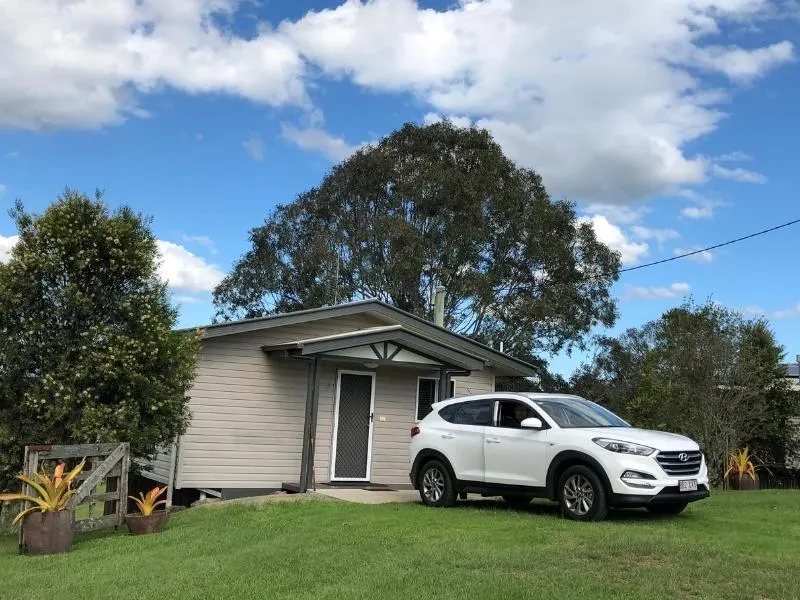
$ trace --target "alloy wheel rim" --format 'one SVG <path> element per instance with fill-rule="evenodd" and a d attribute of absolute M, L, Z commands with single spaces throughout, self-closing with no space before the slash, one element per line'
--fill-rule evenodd
<path fill-rule="evenodd" d="M 584 475 L 576 474 L 567 479 L 564 485 L 563 492 L 564 499 L 567 509 L 574 514 L 578 516 L 585 516 L 593 507 L 595 492 L 592 484 Z"/>
<path fill-rule="evenodd" d="M 423 493 L 425 497 L 429 502 L 436 503 L 442 498 L 444 491 L 444 477 L 440 470 L 434 467 L 426 471 L 423 477 Z"/>

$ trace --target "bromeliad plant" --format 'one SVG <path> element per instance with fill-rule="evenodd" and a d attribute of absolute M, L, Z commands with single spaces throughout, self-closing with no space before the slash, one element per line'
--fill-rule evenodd
<path fill-rule="evenodd" d="M 129 496 L 135 503 L 139 511 L 142 516 L 151 516 L 157 506 L 166 505 L 167 501 L 165 500 L 157 500 L 167 489 L 166 485 L 164 488 L 155 487 L 145 494 L 143 492 L 139 492 L 139 499 L 133 496 Z"/>
<path fill-rule="evenodd" d="M 764 466 L 760 464 L 756 464 L 758 459 L 749 453 L 749 448 L 745 447 L 744 449 L 731 452 L 728 457 L 728 467 L 723 477 L 730 482 L 735 489 L 749 489 L 757 487 L 758 478 L 757 469 L 762 468 L 768 472 L 770 471 Z"/>
<path fill-rule="evenodd" d="M 169 517 L 169 510 L 155 511 L 156 507 L 167 504 L 167 501 L 158 499 L 167 489 L 167 487 L 160 488 L 156 487 L 145 493 L 139 492 L 139 497 L 128 496 L 136 503 L 139 513 L 127 515 L 125 519 L 129 529 L 134 535 L 138 535 L 154 533 L 162 530 L 166 523 Z"/>
<path fill-rule="evenodd" d="M 65 464 L 61 463 L 56 466 L 52 476 L 43 470 L 39 473 L 35 473 L 31 479 L 22 473 L 16 477 L 35 491 L 37 495 L 18 494 L 14 493 L 0 494 L 0 501 L 26 501 L 35 505 L 20 512 L 12 523 L 16 525 L 27 515 L 34 512 L 48 513 L 65 511 L 69 501 L 75 491 L 71 486 L 74 479 L 84 468 L 86 460 L 85 459 L 64 476 Z"/>

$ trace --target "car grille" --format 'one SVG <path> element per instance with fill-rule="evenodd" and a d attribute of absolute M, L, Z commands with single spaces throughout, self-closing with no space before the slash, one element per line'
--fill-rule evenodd
<path fill-rule="evenodd" d="M 659 452 L 656 459 L 660 466 L 668 475 L 683 476 L 697 475 L 700 471 L 702 460 L 702 454 L 698 451 L 676 451 L 674 452 Z"/>

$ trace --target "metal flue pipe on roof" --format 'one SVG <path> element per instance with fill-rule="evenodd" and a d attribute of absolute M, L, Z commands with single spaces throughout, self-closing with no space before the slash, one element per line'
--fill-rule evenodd
<path fill-rule="evenodd" d="M 444 327 L 444 311 L 445 289 L 443 286 L 437 286 L 434 297 L 434 324 L 440 327 Z"/>

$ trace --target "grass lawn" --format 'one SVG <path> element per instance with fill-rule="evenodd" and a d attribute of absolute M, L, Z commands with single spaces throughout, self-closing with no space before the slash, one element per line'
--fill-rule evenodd
<path fill-rule="evenodd" d="M 561 520 L 549 505 L 535 504 L 525 511 L 514 511 L 489 501 L 446 510 L 428 509 L 418 505 L 357 505 L 334 502 L 282 502 L 257 506 L 203 507 L 174 514 L 167 530 L 158 535 L 135 537 L 110 531 L 77 536 L 71 553 L 62 556 L 28 557 L 17 555 L 16 537 L 0 537 L 0 597 L 6 600 L 51 598 L 110 599 L 174 598 L 231 599 L 307 598 L 312 599 L 524 598 L 561 599 L 639 598 L 758 599 L 800 598 L 800 492 L 716 493 L 711 499 L 693 505 L 679 518 L 658 520 L 642 512 L 617 513 L 607 522 L 587 524 Z"/>

